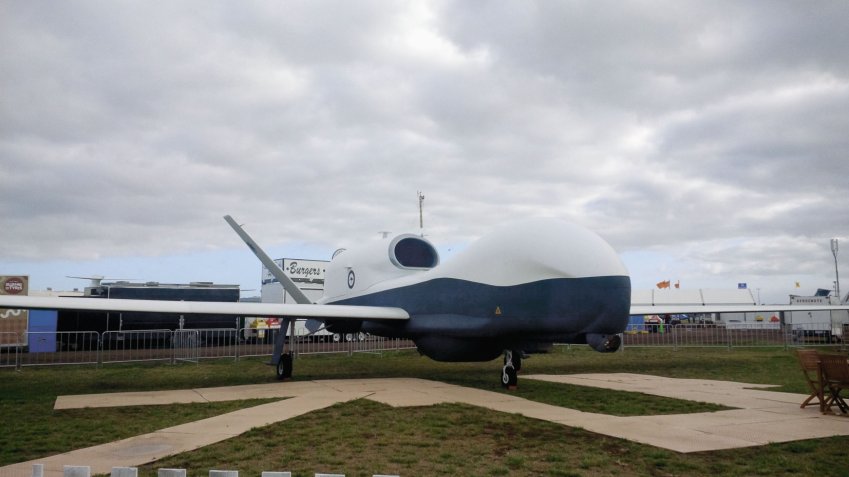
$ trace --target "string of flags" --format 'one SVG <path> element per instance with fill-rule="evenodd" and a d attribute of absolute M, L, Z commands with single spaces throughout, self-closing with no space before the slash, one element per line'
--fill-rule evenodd
<path fill-rule="evenodd" d="M 673 285 L 670 280 L 660 281 L 660 282 L 656 283 L 656 287 L 659 289 L 669 289 L 671 286 L 677 289 L 680 288 L 680 280 L 676 281 Z M 738 288 L 743 289 L 748 288 L 746 283 L 738 283 Z M 800 288 L 801 286 L 800 281 L 795 281 L 795 288 Z"/>
<path fill-rule="evenodd" d="M 667 280 L 659 282 L 656 285 L 658 289 L 667 289 L 671 287 L 672 286 L 677 289 L 680 288 L 680 280 L 676 281 L 677 282 L 673 285 L 672 285 L 670 280 Z"/>

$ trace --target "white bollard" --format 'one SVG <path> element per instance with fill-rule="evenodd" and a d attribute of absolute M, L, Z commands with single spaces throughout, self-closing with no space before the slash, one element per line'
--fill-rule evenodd
<path fill-rule="evenodd" d="M 91 477 L 91 471 L 90 466 L 75 466 L 65 465 L 63 468 L 63 473 L 64 477 Z"/>
<path fill-rule="evenodd" d="M 157 477 L 186 477 L 187 473 L 186 474 L 186 469 L 171 469 L 166 468 L 162 469 L 158 469 Z"/>
<path fill-rule="evenodd" d="M 239 477 L 239 472 L 232 470 L 209 470 L 209 477 Z"/>
<path fill-rule="evenodd" d="M 111 473 L 111 477 L 138 477 L 138 469 L 135 467 L 113 467 Z"/>
<path fill-rule="evenodd" d="M 43 477 L 43 473 L 44 465 L 42 464 L 33 464 L 32 469 L 32 477 Z"/>
<path fill-rule="evenodd" d="M 261 477 L 292 477 L 292 476 L 291 472 L 283 472 L 267 471 L 263 471 L 261 475 Z"/>

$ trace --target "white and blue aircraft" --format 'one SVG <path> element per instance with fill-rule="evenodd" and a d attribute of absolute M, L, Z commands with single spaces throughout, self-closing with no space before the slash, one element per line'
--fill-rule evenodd
<path fill-rule="evenodd" d="M 631 287 L 627 270 L 613 249 L 597 235 L 582 227 L 561 221 L 536 219 L 501 227 L 472 244 L 447 263 L 441 265 L 436 249 L 427 239 L 411 234 L 404 234 L 354 250 L 338 250 L 326 270 L 324 296 L 318 303 L 321 308 L 360 307 L 365 315 L 324 318 L 330 332 L 348 333 L 361 331 L 380 336 L 412 339 L 421 353 L 437 361 L 489 361 L 505 352 L 502 382 L 506 387 L 515 385 L 522 354 L 544 351 L 555 343 L 586 343 L 602 353 L 616 351 L 621 343 L 620 334 L 628 323 Z M 226 220 L 302 307 L 311 307 L 309 301 L 230 216 Z M 284 378 L 289 371 L 286 356 L 278 362 L 278 375 Z M 391 318 L 371 316 L 372 309 L 394 314 Z"/>
<path fill-rule="evenodd" d="M 324 322 L 327 329 L 335 333 L 364 332 L 382 336 L 412 339 L 422 354 L 439 361 L 489 361 L 505 353 L 502 383 L 514 386 L 523 354 L 544 351 L 554 343 L 586 343 L 601 352 L 617 351 L 621 342 L 619 335 L 628 323 L 631 290 L 628 272 L 613 249 L 599 236 L 580 226 L 555 220 L 529 220 L 501 227 L 466 248 L 447 263 L 441 263 L 435 247 L 425 238 L 407 233 L 356 249 L 337 251 L 326 270 L 324 297 L 313 304 L 230 216 L 224 218 L 298 303 L 278 304 L 198 302 L 0 296 L 1 307 L 114 311 L 138 311 L 189 314 L 195 313 L 282 317 L 285 327 L 289 319 L 316 319 Z M 272 361 L 280 378 L 291 376 L 291 354 L 285 352 L 285 333 L 280 333 Z"/>
<path fill-rule="evenodd" d="M 612 247 L 595 233 L 577 225 L 552 219 L 533 219 L 502 226 L 472 244 L 443 265 L 434 246 L 424 238 L 408 233 L 350 250 L 337 250 L 326 270 L 324 297 L 313 304 L 230 216 L 224 218 L 297 303 L 293 304 L 158 301 L 85 298 L 52 298 L 0 295 L 0 307 L 15 308 L 217 314 L 280 317 L 284 330 L 293 319 L 320 320 L 333 333 L 364 332 L 380 336 L 412 339 L 421 353 L 439 362 L 489 361 L 504 353 L 501 381 L 504 387 L 515 387 L 523 355 L 546 351 L 555 343 L 587 344 L 599 352 L 614 352 L 621 346 L 621 337 L 631 314 L 703 313 L 778 310 L 777 306 L 697 307 L 632 307 L 629 273 Z M 284 379 L 292 375 L 292 354 L 286 352 L 285 333 L 278 333 L 272 360 L 279 378 Z"/>

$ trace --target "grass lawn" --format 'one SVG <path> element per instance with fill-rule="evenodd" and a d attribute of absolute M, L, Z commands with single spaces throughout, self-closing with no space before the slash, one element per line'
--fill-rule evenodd
<path fill-rule="evenodd" d="M 849 437 L 803 441 L 727 451 L 681 454 L 559 425 L 463 405 L 443 405 L 399 410 L 364 399 L 342 404 L 259 429 L 199 450 L 167 458 L 139 470 L 145 476 L 153 476 L 158 467 L 188 468 L 190 475 L 205 475 L 209 469 L 238 469 L 243 476 L 258 475 L 264 470 L 291 470 L 297 475 L 331 472 L 369 476 L 376 473 L 425 475 L 849 475 Z M 56 395 L 186 388 L 274 382 L 272 369 L 257 360 L 221 360 L 192 365 L 118 365 L 103 367 L 60 367 L 26 368 L 20 372 L 0 369 L 0 466 L 131 436 L 265 402 L 258 401 L 53 411 Z M 675 377 L 718 379 L 782 386 L 778 390 L 803 393 L 806 388 L 793 352 L 777 349 L 631 349 L 615 354 L 599 354 L 582 347 L 558 347 L 553 353 L 525 359 L 523 373 L 570 374 L 588 372 L 629 372 Z M 409 351 L 381 355 L 311 356 L 295 360 L 295 379 L 315 379 L 404 376 L 438 380 L 500 392 L 500 363 L 437 363 Z M 521 380 L 518 396 L 586 411 L 622 415 L 716 411 L 720 407 L 624 392 L 618 393 L 576 386 Z"/>

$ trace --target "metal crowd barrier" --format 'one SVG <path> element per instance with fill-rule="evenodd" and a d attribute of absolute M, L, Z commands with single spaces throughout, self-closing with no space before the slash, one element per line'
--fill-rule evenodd
<path fill-rule="evenodd" d="M 237 331 L 237 339 L 239 343 L 237 350 L 237 357 L 244 357 L 270 356 L 273 352 L 275 338 L 279 330 L 275 329 L 270 329 L 258 330 L 251 328 L 243 328 Z"/>
<path fill-rule="evenodd" d="M 0 367 L 18 367 L 18 355 L 20 351 L 19 338 L 19 334 L 15 332 L 0 332 L 0 343 L 3 343 L 0 347 Z"/>
<path fill-rule="evenodd" d="M 174 330 L 172 342 L 173 362 L 188 362 L 197 364 L 199 361 L 199 355 L 198 346 L 200 339 L 198 330 Z"/>
<path fill-rule="evenodd" d="M 0 368 L 20 368 L 26 366 L 81 364 L 105 365 L 115 363 L 137 362 L 196 363 L 203 359 L 239 359 L 243 357 L 270 356 L 273 352 L 275 338 L 281 329 L 238 329 L 144 330 L 95 332 L 91 331 L 57 332 L 0 333 L 0 343 L 6 344 L 0 348 Z M 630 325 L 623 335 L 623 347 L 752 347 L 845 346 L 849 327 L 834 330 L 829 323 L 783 326 L 777 323 L 724 323 L 660 325 L 656 324 Z M 289 349 L 296 355 L 374 353 L 416 348 L 411 340 L 378 337 L 363 333 L 342 335 L 301 333 L 287 338 Z"/>
<path fill-rule="evenodd" d="M 173 362 L 173 355 L 172 346 L 174 334 L 170 329 L 156 330 L 107 331 L 102 334 L 101 345 L 101 364 L 147 361 L 162 361 Z"/>
<path fill-rule="evenodd" d="M 81 364 L 97 364 L 99 355 L 99 342 L 100 338 L 97 332 L 25 332 L 23 335 L 28 346 L 27 352 L 21 352 L 18 356 L 18 366 L 31 366 Z"/>
<path fill-rule="evenodd" d="M 405 349 L 415 349 L 415 344 L 410 340 L 395 339 L 376 336 L 365 333 L 353 333 L 341 334 L 300 332 L 295 334 L 294 339 L 290 336 L 286 339 L 291 351 L 297 355 L 336 354 L 371 353 L 377 353 Z M 275 336 L 282 331 L 278 329 L 257 330 L 250 328 L 244 328 L 238 331 L 239 342 L 238 357 L 255 356 L 270 356 L 273 352 Z"/>
<path fill-rule="evenodd" d="M 229 358 L 238 359 L 238 330 L 231 328 L 218 328 L 214 329 L 203 329 L 191 330 L 197 333 L 196 351 L 197 353 L 196 359 L 210 359 Z"/>
<path fill-rule="evenodd" d="M 32 332 L 21 334 L 10 332 L 0 338 L 0 342 L 12 344 L 0 348 L 0 367 L 17 368 L 28 366 L 82 364 L 104 365 L 133 362 L 197 363 L 203 359 L 238 359 L 242 357 L 270 356 L 273 352 L 275 339 L 280 329 L 224 329 L 142 330 L 108 331 L 101 333 L 90 331 L 66 332 Z M 391 339 L 360 333 L 343 335 L 302 333 L 288 338 L 289 349 L 297 355 L 326 354 L 380 353 L 386 351 L 416 348 L 411 340 Z"/>
<path fill-rule="evenodd" d="M 843 345 L 843 336 L 833 333 L 829 323 L 786 326 L 770 323 L 732 323 L 662 325 L 656 324 L 629 325 L 623 336 L 623 346 L 630 347 L 739 347 L 782 347 L 812 345 L 823 346 Z"/>

